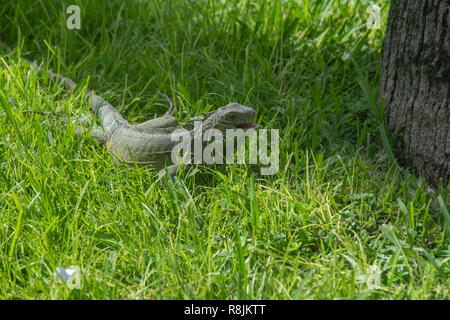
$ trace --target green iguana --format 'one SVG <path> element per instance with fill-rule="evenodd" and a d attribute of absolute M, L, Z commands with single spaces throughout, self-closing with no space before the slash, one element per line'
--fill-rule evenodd
<path fill-rule="evenodd" d="M 171 162 L 171 152 L 178 141 L 172 141 L 171 134 L 176 130 L 180 128 L 186 129 L 193 133 L 191 137 L 195 136 L 192 126 L 193 121 L 202 121 L 202 130 L 214 128 L 221 130 L 236 128 L 256 128 L 257 126 L 249 123 L 257 117 L 254 109 L 237 103 L 231 103 L 212 111 L 193 118 L 181 127 L 174 115 L 174 106 L 172 101 L 164 94 L 157 92 L 169 101 L 170 107 L 164 116 L 138 124 L 130 124 L 124 118 L 113 106 L 100 96 L 88 89 L 85 98 L 85 103 L 90 103 L 91 111 L 99 117 L 104 131 L 91 129 L 90 136 L 102 145 L 108 145 L 109 151 L 113 154 L 115 159 L 119 159 L 130 165 L 148 166 L 159 171 L 159 176 L 164 175 L 166 165 L 168 174 L 174 175 L 180 166 Z M 49 77 L 62 83 L 71 93 L 78 86 L 74 81 L 48 70 Z M 80 121 L 75 133 L 80 137 L 87 126 L 86 121 Z M 38 71 L 43 71 L 42 67 L 22 58 L 25 61 L 36 67 Z M 66 118 L 62 121 L 66 122 Z"/>

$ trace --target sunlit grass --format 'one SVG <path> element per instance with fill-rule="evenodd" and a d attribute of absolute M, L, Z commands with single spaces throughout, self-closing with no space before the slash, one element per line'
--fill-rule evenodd
<path fill-rule="evenodd" d="M 367 30 L 367 8 L 373 1 L 49 1 L 24 0 L 0 6 L 0 39 L 15 49 L 12 55 L 1 50 L 0 69 L 0 297 L 4 299 L 232 299 L 416 299 L 447 298 L 449 293 L 450 219 L 447 206 L 448 188 L 432 192 L 422 177 L 414 177 L 393 163 L 388 138 L 380 136 L 382 120 L 374 103 L 379 81 L 380 51 L 384 30 Z M 258 166 L 228 166 L 216 169 L 202 168 L 190 173 L 183 173 L 163 190 L 154 172 L 113 163 L 110 154 L 88 138 L 74 137 L 75 125 L 63 126 L 56 119 L 21 113 L 26 109 L 75 115 L 89 113 L 79 96 L 66 93 L 63 88 L 18 59 L 22 55 L 92 88 L 114 105 L 133 123 L 164 113 L 168 106 L 153 92 L 160 90 L 175 98 L 178 119 L 183 120 L 234 101 L 256 108 L 260 127 L 280 129 L 280 172 L 273 176 L 260 176 Z M 70 289 L 54 278 L 55 267 L 64 267 L 79 265 L 82 273 L 81 289 Z M 66 6 L 79 3 L 82 15 L 80 31 L 66 30 Z M 385 21 L 389 3 L 378 1 Z"/>

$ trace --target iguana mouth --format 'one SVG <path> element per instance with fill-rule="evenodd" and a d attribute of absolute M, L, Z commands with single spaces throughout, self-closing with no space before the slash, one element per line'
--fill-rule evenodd
<path fill-rule="evenodd" d="M 243 123 L 245 124 L 238 125 L 237 128 L 248 129 L 255 129 L 255 130 L 259 128 L 259 125 L 251 123 Z"/>

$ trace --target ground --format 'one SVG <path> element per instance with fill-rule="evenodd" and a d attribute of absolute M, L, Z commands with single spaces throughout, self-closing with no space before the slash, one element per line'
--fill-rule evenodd
<path fill-rule="evenodd" d="M 419 176 L 415 176 L 395 164 L 395 137 L 387 134 L 382 110 L 376 105 L 380 68 L 380 52 L 389 6 L 389 1 L 292 1 L 288 0 L 266 1 L 45 1 L 23 0 L 0 5 L 0 39 L 15 49 L 12 55 L 0 50 L 0 284 L 0 299 L 363 299 L 445 299 L 449 296 L 450 256 L 450 216 L 448 212 L 448 187 L 434 190 Z M 107 151 L 87 137 L 74 137 L 75 126 L 63 126 L 53 119 L 20 112 L 26 109 L 75 115 L 88 114 L 89 108 L 78 95 L 66 93 L 63 88 L 17 59 L 20 54 L 94 89 L 120 110 L 133 123 L 164 113 L 168 105 L 154 91 L 162 91 L 175 98 L 178 118 L 182 120 L 234 101 L 257 109 L 260 128 L 280 129 L 280 170 L 275 176 L 261 176 L 257 165 L 240 165 L 197 169 L 163 188 L 156 182 L 156 172 L 114 163 Z M 79 266 L 81 277 L 80 289 L 70 287 L 53 277 L 57 267 Z M 66 8 L 73 3 L 81 6 L 81 30 L 68 30 Z M 381 7 L 381 29 L 368 28 L 372 3 Z"/>

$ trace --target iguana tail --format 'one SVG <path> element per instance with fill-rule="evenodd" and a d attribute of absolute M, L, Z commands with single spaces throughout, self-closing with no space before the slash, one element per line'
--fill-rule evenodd
<path fill-rule="evenodd" d="M 94 114 L 98 114 L 105 132 L 109 136 L 119 127 L 125 125 L 130 125 L 117 110 L 117 109 L 100 96 L 89 90 L 88 90 L 84 101 L 89 104 L 90 101 L 91 110 Z M 78 84 L 69 78 L 57 74 L 50 70 L 47 70 L 48 77 L 63 84 L 69 92 L 74 91 Z M 25 58 L 21 57 L 21 59 L 37 69 L 36 70 L 41 73 L 44 69 L 35 63 Z M 2 46 L 7 52 L 11 53 L 12 49 L 5 44 L 0 42 Z"/>

